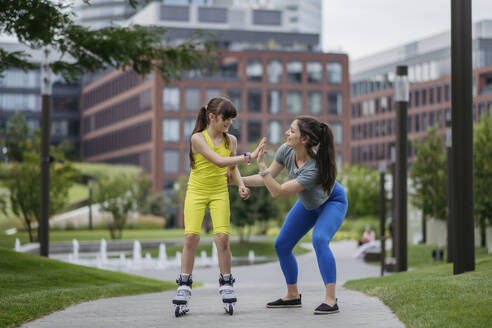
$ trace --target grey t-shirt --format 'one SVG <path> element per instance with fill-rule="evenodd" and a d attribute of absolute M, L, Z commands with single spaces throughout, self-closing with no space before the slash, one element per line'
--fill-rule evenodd
<path fill-rule="evenodd" d="M 295 159 L 295 153 L 293 149 L 285 144 L 280 146 L 275 155 L 275 160 L 286 168 L 289 179 L 294 179 L 305 188 L 305 189 L 297 194 L 302 203 L 306 209 L 311 210 L 315 209 L 322 205 L 329 198 L 329 194 L 326 193 L 321 185 L 317 182 L 318 174 L 315 160 L 311 158 L 300 168 L 298 168 Z"/>

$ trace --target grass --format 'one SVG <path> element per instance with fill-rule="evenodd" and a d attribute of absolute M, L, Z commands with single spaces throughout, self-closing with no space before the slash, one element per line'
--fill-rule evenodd
<path fill-rule="evenodd" d="M 349 281 L 345 283 L 345 287 L 363 292 L 369 295 L 378 297 L 390 308 L 407 327 L 489 327 L 492 320 L 492 269 L 492 256 L 488 254 L 485 248 L 476 248 L 476 267 L 475 271 L 453 276 L 453 265 L 433 261 L 429 252 L 435 247 L 427 245 L 409 246 L 409 267 L 415 268 L 414 270 L 383 277 Z"/>
<path fill-rule="evenodd" d="M 175 289 L 175 283 L 139 277 L 131 275 L 102 270 L 69 264 L 33 255 L 18 253 L 0 248 L 0 327 L 13 327 L 67 307 L 71 305 L 95 299 L 161 291 Z"/>
<path fill-rule="evenodd" d="M 237 242 L 231 242 L 230 244 L 232 256 L 237 257 L 248 257 L 249 250 L 253 250 L 256 256 L 276 257 L 273 241 L 269 242 L 247 242 L 243 243 Z M 196 256 L 200 256 L 201 252 L 205 251 L 209 257 L 212 255 L 212 248 L 211 244 L 206 244 L 200 243 L 197 248 L 196 252 Z M 168 256 L 175 256 L 176 252 L 178 251 L 182 252 L 182 246 L 166 246 L 166 252 Z M 299 255 L 304 254 L 309 252 L 310 250 L 304 248 L 298 245 L 294 249 L 294 254 Z M 158 249 L 152 249 L 150 250 L 144 250 L 143 253 L 149 253 L 153 257 L 158 257 Z"/>

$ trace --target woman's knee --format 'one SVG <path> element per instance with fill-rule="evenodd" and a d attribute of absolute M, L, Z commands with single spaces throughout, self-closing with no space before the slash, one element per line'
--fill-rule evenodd
<path fill-rule="evenodd" d="M 317 252 L 318 251 L 321 250 L 327 247 L 329 247 L 329 241 L 325 234 L 317 233 L 313 233 L 312 238 L 312 242 L 313 246 Z"/>
<path fill-rule="evenodd" d="M 276 253 L 279 255 L 285 254 L 289 254 L 292 250 L 293 248 L 288 241 L 282 238 L 277 238 L 274 245 L 275 247 Z"/>

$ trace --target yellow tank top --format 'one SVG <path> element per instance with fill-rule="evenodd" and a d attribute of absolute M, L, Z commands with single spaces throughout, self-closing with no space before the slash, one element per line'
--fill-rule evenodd
<path fill-rule="evenodd" d="M 212 191 L 216 192 L 223 191 L 227 191 L 227 167 L 221 168 L 217 166 L 208 160 L 200 153 L 193 154 L 194 160 L 194 167 L 191 171 L 188 186 L 188 190 L 208 192 Z M 222 157 L 230 157 L 230 149 L 226 148 L 225 137 L 224 136 L 220 147 L 215 147 L 211 139 L 206 130 L 203 130 L 202 132 L 210 148 Z"/>

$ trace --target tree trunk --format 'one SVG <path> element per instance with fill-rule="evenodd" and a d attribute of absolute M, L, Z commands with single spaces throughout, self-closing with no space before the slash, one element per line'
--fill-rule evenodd
<path fill-rule="evenodd" d="M 425 244 L 426 242 L 426 216 L 425 212 L 422 212 L 422 243 Z"/>
<path fill-rule="evenodd" d="M 481 218 L 480 221 L 480 228 L 481 244 L 480 242 L 481 247 L 486 247 L 486 222 L 485 218 Z"/>

